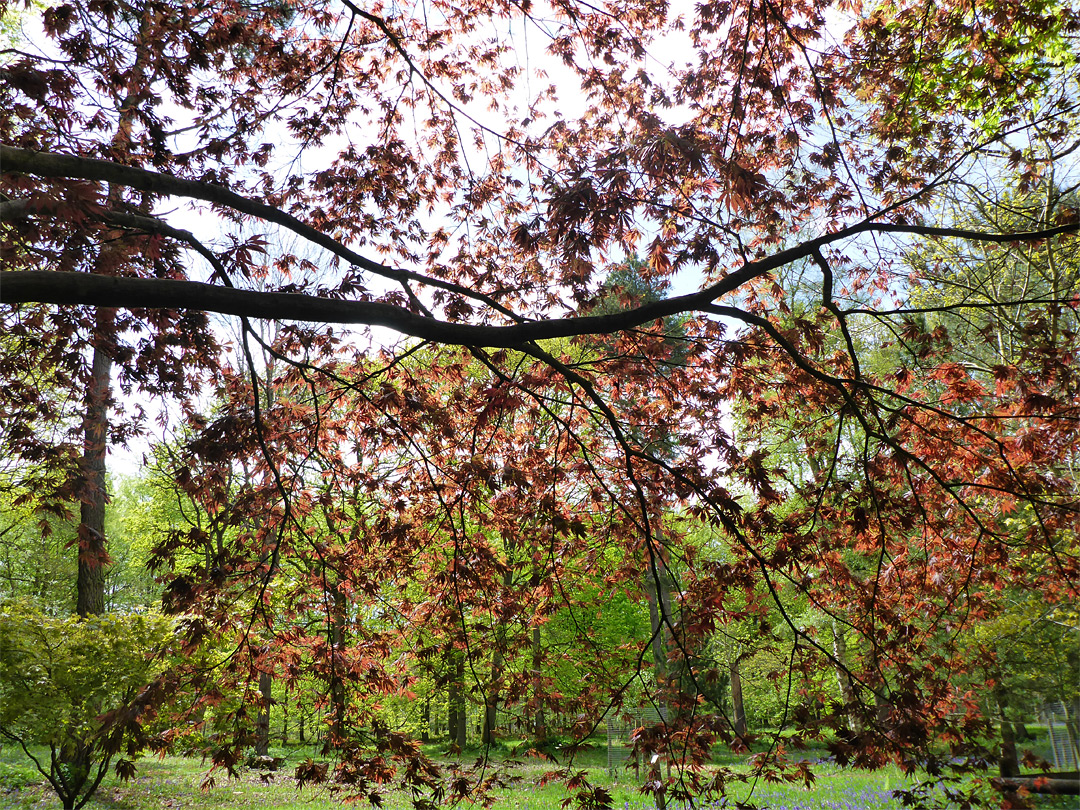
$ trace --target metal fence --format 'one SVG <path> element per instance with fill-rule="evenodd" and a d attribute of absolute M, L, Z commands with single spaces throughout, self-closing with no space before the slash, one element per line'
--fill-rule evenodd
<path fill-rule="evenodd" d="M 607 751 L 607 767 L 613 777 L 617 777 L 628 765 L 633 747 L 632 736 L 635 730 L 644 726 L 655 725 L 666 720 L 666 707 L 659 708 L 651 706 L 627 711 L 611 712 L 605 716 Z M 634 769 L 639 769 L 642 763 L 634 761 Z"/>
<path fill-rule="evenodd" d="M 1064 704 L 1059 702 L 1044 705 L 1039 713 L 1039 721 L 1048 728 L 1048 735 L 1054 767 L 1058 771 L 1067 771 L 1076 770 L 1078 766 L 1078 745 L 1075 725 L 1070 728 L 1070 720 Z M 1075 724 L 1075 710 L 1071 722 Z"/>

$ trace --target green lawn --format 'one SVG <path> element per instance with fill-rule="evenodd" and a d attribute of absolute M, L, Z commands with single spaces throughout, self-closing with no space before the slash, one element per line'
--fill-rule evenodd
<path fill-rule="evenodd" d="M 87 807 L 93 810 L 159 810 L 163 808 L 219 808 L 287 810 L 333 807 L 337 802 L 325 787 L 297 789 L 292 776 L 296 764 L 311 754 L 310 749 L 283 749 L 272 752 L 286 757 L 286 764 L 266 783 L 257 771 L 242 768 L 240 780 L 230 780 L 220 773 L 211 787 L 202 788 L 209 767 L 199 758 L 172 756 L 162 759 L 148 758 L 140 761 L 137 777 L 123 784 L 111 773 Z M 815 768 L 818 778 L 812 788 L 762 783 L 733 786 L 729 801 L 749 799 L 760 807 L 781 810 L 900 810 L 901 804 L 889 794 L 892 789 L 906 787 L 909 782 L 895 767 L 876 772 L 852 771 L 824 763 Z M 15 810 L 60 810 L 59 802 L 17 749 L 7 746 L 0 749 L 0 807 Z M 514 787 L 497 791 L 499 810 L 561 810 L 561 802 L 568 794 L 560 784 L 539 786 L 540 777 L 552 765 L 529 759 L 513 768 L 517 778 Z M 617 810 L 653 810 L 654 800 L 635 789 L 632 771 L 612 777 L 603 766 L 605 752 L 598 750 L 582 755 L 574 764 L 588 771 L 591 782 L 609 787 Z M 386 791 L 382 801 L 389 810 L 411 808 L 407 795 L 399 791 Z M 1039 806 L 1067 808 L 1076 806 L 1058 799 L 1047 802 L 1040 800 Z M 476 760 L 463 756 L 462 762 L 470 764 Z"/>

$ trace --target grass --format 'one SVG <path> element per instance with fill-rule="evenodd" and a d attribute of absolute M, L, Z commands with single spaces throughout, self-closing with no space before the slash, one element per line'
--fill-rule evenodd
<path fill-rule="evenodd" d="M 110 773 L 86 807 L 90 810 L 206 810 L 225 807 L 237 810 L 306 810 L 336 806 L 338 800 L 323 787 L 296 789 L 292 776 L 296 764 L 313 754 L 312 749 L 289 748 L 270 751 L 287 761 L 268 783 L 262 780 L 258 771 L 241 768 L 238 781 L 218 775 L 212 788 L 201 788 L 209 767 L 200 758 L 175 756 L 141 759 L 136 777 L 125 784 Z M 907 787 L 908 781 L 896 767 L 873 772 L 847 770 L 827 763 L 815 767 L 817 781 L 810 787 L 758 783 L 754 786 L 733 784 L 726 804 L 748 800 L 763 808 L 778 810 L 900 810 L 901 804 L 891 796 L 891 789 Z M 0 808 L 7 810 L 59 810 L 60 804 L 43 780 L 15 747 L 0 747 Z M 518 778 L 513 787 L 496 791 L 496 810 L 561 810 L 561 803 L 568 795 L 562 784 L 539 785 L 541 774 L 555 766 L 531 759 L 512 766 Z M 590 781 L 610 789 L 616 810 L 655 810 L 654 800 L 637 789 L 632 771 L 611 777 L 604 766 L 605 751 L 597 749 L 575 758 L 575 766 L 588 772 Z M 382 798 L 386 810 L 407 810 L 412 804 L 402 791 L 387 791 Z M 443 748 L 430 746 L 427 753 L 442 758 Z M 461 761 L 469 765 L 475 760 L 466 754 Z M 1055 801 L 1049 806 L 1072 807 Z M 708 804 L 705 808 L 719 808 L 724 804 Z"/>
<path fill-rule="evenodd" d="M 288 772 L 280 772 L 272 782 L 264 784 L 256 771 L 241 768 L 239 781 L 218 776 L 215 786 L 205 790 L 201 787 L 209 768 L 201 758 L 170 756 L 163 759 L 147 758 L 139 761 L 137 775 L 126 784 L 110 772 L 85 808 L 120 810 L 158 810 L 165 808 L 196 810 L 227 807 L 239 810 L 270 808 L 274 810 L 312 810 L 313 791 L 298 792 Z M 33 769 L 22 765 L 15 750 L 5 746 L 0 757 L 0 806 L 6 810 L 57 810 L 62 806 L 41 776 Z"/>
<path fill-rule="evenodd" d="M 148 758 L 140 761 L 137 777 L 125 784 L 110 773 L 86 808 L 97 810 L 146 810 L 164 808 L 199 810 L 226 807 L 238 810 L 309 810 L 336 804 L 325 788 L 296 790 L 292 777 L 294 766 L 312 753 L 310 749 L 284 749 L 271 752 L 286 757 L 286 762 L 269 783 L 263 783 L 258 772 L 241 768 L 239 781 L 218 776 L 214 786 L 204 790 L 201 786 L 209 768 L 200 758 L 172 756 L 162 759 Z M 868 808 L 899 808 L 885 796 L 889 775 L 849 772 L 825 765 L 818 782 L 812 790 L 758 784 L 751 797 L 749 786 L 735 786 L 731 800 L 750 798 L 762 807 L 826 810 L 861 810 Z M 16 749 L 9 746 L 0 750 L 0 808 L 15 810 L 57 810 L 61 805 L 41 778 Z M 514 787 L 495 791 L 498 810 L 560 810 L 567 793 L 562 784 L 539 785 L 541 774 L 555 766 L 532 759 L 513 766 L 518 778 Z M 613 779 L 604 766 L 604 752 L 595 750 L 575 758 L 575 765 L 588 772 L 590 781 L 610 789 L 617 810 L 652 810 L 656 806 L 651 795 L 644 795 L 635 787 L 633 772 L 621 773 Z M 387 810 L 403 810 L 412 806 L 403 792 L 390 791 L 383 798 Z M 464 755 L 462 761 L 471 764 L 472 758 Z M 432 746 L 431 755 L 440 752 Z"/>

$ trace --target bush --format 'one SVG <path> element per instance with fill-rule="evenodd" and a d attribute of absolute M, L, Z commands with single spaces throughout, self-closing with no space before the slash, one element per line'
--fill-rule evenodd
<path fill-rule="evenodd" d="M 159 616 L 137 615 L 98 616 L 85 619 L 47 615 L 27 601 L 0 603 L 0 736 L 17 744 L 58 794 L 66 810 L 81 808 L 98 787 L 113 758 L 128 744 L 128 755 L 134 755 L 141 742 L 141 693 L 162 669 L 161 655 L 172 635 L 170 622 Z M 118 775 L 129 776 L 134 769 L 130 760 L 122 758 L 115 763 Z M 31 751 L 32 746 L 45 746 L 50 754 L 48 763 Z"/>

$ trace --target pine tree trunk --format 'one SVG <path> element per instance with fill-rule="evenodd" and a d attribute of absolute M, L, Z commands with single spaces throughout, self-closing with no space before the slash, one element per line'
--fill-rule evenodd
<path fill-rule="evenodd" d="M 503 656 L 497 645 L 492 653 L 491 670 L 491 676 L 486 695 L 485 707 L 482 734 L 482 743 L 487 746 L 494 742 L 495 732 L 497 725 L 497 715 L 503 664 Z"/>
<path fill-rule="evenodd" d="M 507 643 L 508 625 L 506 616 L 501 614 L 499 620 L 495 623 L 489 683 L 485 693 L 485 706 L 482 731 L 482 741 L 485 746 L 494 743 L 498 719 L 498 708 L 500 701 L 505 662 L 504 652 Z M 516 546 L 512 538 L 503 540 L 506 566 L 501 583 L 505 594 L 513 590 Z"/>
<path fill-rule="evenodd" d="M 105 613 L 105 566 L 108 562 L 104 527 L 106 501 L 106 462 L 108 443 L 108 412 L 111 396 L 112 357 L 108 354 L 106 342 L 115 341 L 115 310 L 99 307 L 96 318 L 93 356 L 83 424 L 84 445 L 80 471 L 80 524 L 78 530 L 78 562 L 76 612 L 82 618 Z M 146 57 L 156 44 L 146 33 L 150 13 L 140 18 L 134 62 L 128 75 L 126 93 L 117 106 L 119 117 L 118 126 L 111 144 L 117 153 L 123 153 L 129 146 L 143 83 L 146 79 Z M 97 258 L 95 272 L 109 272 L 106 257 L 113 248 L 106 242 Z M 111 186 L 108 195 L 108 208 L 118 207 L 121 200 L 119 186 Z"/>

